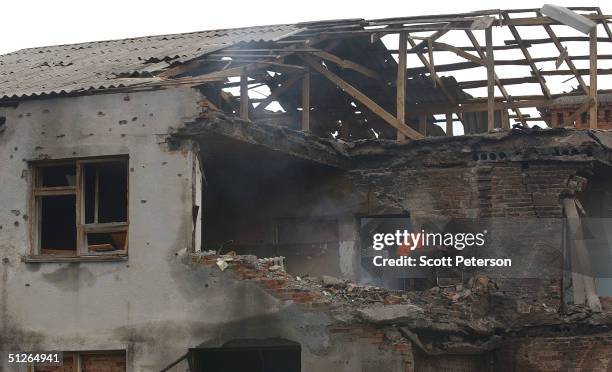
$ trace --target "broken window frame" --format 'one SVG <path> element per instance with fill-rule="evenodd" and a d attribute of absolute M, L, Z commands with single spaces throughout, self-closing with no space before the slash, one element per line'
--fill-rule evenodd
<path fill-rule="evenodd" d="M 32 213 L 30 257 L 44 259 L 63 259 L 110 258 L 127 257 L 128 251 L 129 209 L 129 159 L 127 155 L 58 160 L 33 161 L 30 165 L 32 180 L 31 196 L 30 200 Z M 85 184 L 84 169 L 86 165 L 93 164 L 109 163 L 111 162 L 120 162 L 125 164 L 126 178 L 126 221 L 122 222 L 96 223 L 86 223 L 85 208 Z M 76 250 L 67 250 L 67 253 L 53 252 L 45 253 L 41 246 L 41 239 L 42 217 L 41 204 L 42 198 L 49 196 L 61 196 L 63 195 L 74 195 L 76 204 L 76 221 Z M 42 186 L 42 174 L 41 170 L 47 167 L 55 167 L 64 165 L 74 165 L 76 174 L 74 186 Z M 120 233 L 125 232 L 125 242 L 122 250 L 114 250 L 106 252 L 98 252 L 90 251 L 87 242 L 87 234 L 104 233 Z M 94 214 L 96 222 L 98 217 L 97 208 Z M 96 187 L 96 200 L 98 196 Z"/>

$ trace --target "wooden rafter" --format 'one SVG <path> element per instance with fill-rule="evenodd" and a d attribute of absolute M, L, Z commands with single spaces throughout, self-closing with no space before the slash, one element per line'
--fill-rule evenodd
<path fill-rule="evenodd" d="M 409 50 L 406 52 L 412 53 L 420 50 L 427 46 L 429 41 L 434 41 L 438 39 L 450 31 L 451 30 L 440 30 L 435 32 L 435 33 L 428 37 L 424 40 L 420 42 Z"/>
<path fill-rule="evenodd" d="M 446 113 L 445 117 L 446 121 L 446 135 L 449 136 L 453 136 L 453 124 L 452 113 Z"/>
<path fill-rule="evenodd" d="M 288 78 L 281 86 L 276 89 L 272 90 L 270 94 L 263 100 L 259 104 L 253 111 L 253 115 L 256 115 L 262 112 L 268 105 L 290 89 L 296 82 L 300 80 L 301 76 L 299 75 L 293 75 Z"/>
<path fill-rule="evenodd" d="M 405 125 L 405 121 L 406 113 L 405 115 L 406 85 L 406 69 L 407 55 L 406 51 L 407 47 L 407 33 L 399 33 L 399 50 L 397 71 L 396 92 L 396 97 L 397 119 L 401 124 Z M 397 140 L 404 140 L 405 136 L 398 130 L 397 135 Z"/>
<path fill-rule="evenodd" d="M 436 71 L 442 72 L 454 71 L 479 67 L 482 65 L 467 61 L 466 62 L 462 62 L 443 64 L 436 64 Z M 515 59 L 509 60 L 495 59 L 494 63 L 497 66 L 527 66 L 529 62 L 525 59 Z M 426 73 L 430 70 L 424 67 L 411 67 L 407 69 L 407 74 L 412 75 Z M 532 58 L 533 62 L 548 62 L 557 60 L 559 57 L 540 57 L 536 58 Z M 579 56 L 572 56 L 572 61 L 581 60 L 589 60 L 589 55 L 581 55 Z M 612 60 L 612 55 L 598 55 L 598 60 Z M 544 75 L 548 74 L 544 71 L 540 71 Z M 581 74 L 585 75 L 589 73 L 581 72 Z M 588 71 L 583 69 L 577 71 Z M 495 45 L 493 49 L 495 50 Z"/>
<path fill-rule="evenodd" d="M 249 120 L 249 105 L 250 107 L 248 92 L 248 78 L 247 74 L 246 70 L 241 74 L 240 79 L 241 84 L 240 85 L 240 118 L 244 120 Z"/>
<path fill-rule="evenodd" d="M 455 99 L 445 86 L 442 81 L 435 72 L 431 77 L 438 87 L 439 86 L 443 93 L 452 104 L 457 104 Z M 415 52 L 423 65 L 430 71 L 433 69 L 429 61 L 425 57 L 422 52 L 418 51 Z M 411 46 L 413 48 L 417 45 L 411 38 L 407 38 L 408 42 Z"/>
<path fill-rule="evenodd" d="M 534 75 L 537 78 L 543 93 L 546 97 L 550 98 L 551 96 L 550 92 L 547 86 L 543 77 L 541 76 L 537 67 L 533 61 L 531 56 L 527 48 L 524 44 L 521 37 L 516 28 L 513 24 L 508 24 L 508 27 L 513 36 L 522 52 L 529 64 Z M 507 23 L 512 20 L 507 12 L 502 12 L 502 16 Z"/>
<path fill-rule="evenodd" d="M 597 80 L 597 28 L 596 26 L 592 28 L 589 37 L 590 37 L 589 46 L 590 63 L 589 68 L 590 68 L 589 89 L 589 95 L 593 102 L 589 110 L 589 125 L 590 129 L 597 129 L 598 113 L 598 103 Z"/>
<path fill-rule="evenodd" d="M 302 76 L 302 116 L 301 129 L 306 132 L 310 131 L 310 73 L 308 72 Z"/>
<path fill-rule="evenodd" d="M 543 26 L 552 41 L 561 55 L 565 56 L 563 59 L 577 80 L 584 92 L 588 94 L 588 88 L 586 84 L 577 70 L 570 56 L 566 54 L 564 55 L 565 50 L 563 46 L 557 36 L 552 29 L 551 25 L 545 24 Z M 541 15 L 538 11 L 538 15 L 541 16 Z"/>
<path fill-rule="evenodd" d="M 422 135 L 408 126 L 401 124 L 394 115 L 389 113 L 366 95 L 320 64 L 321 62 L 308 55 L 300 54 L 300 57 L 313 69 L 325 77 L 333 83 L 362 104 L 389 124 L 406 136 L 413 139 L 422 138 Z"/>
<path fill-rule="evenodd" d="M 350 69 L 358 72 L 366 76 L 376 80 L 383 81 L 382 76 L 377 72 L 373 70 L 356 63 L 349 60 L 343 59 L 333 54 L 323 50 L 316 50 L 311 53 L 325 60 L 331 61 L 340 67 L 344 69 Z"/>
<path fill-rule="evenodd" d="M 552 25 L 560 23 L 548 17 L 535 17 L 515 18 L 513 19 L 508 17 L 503 20 L 503 25 L 508 26 L 540 26 L 546 24 L 550 24 Z M 583 14 L 581 15 L 591 20 L 596 22 L 600 22 L 609 20 L 612 16 L 607 15 Z M 507 11 L 503 11 L 502 14 L 507 16 L 508 12 Z M 538 9 L 532 10 L 537 11 Z"/>
<path fill-rule="evenodd" d="M 494 89 L 495 83 L 494 60 L 494 56 L 492 46 L 492 27 L 490 27 L 485 30 L 486 48 L 486 54 L 487 84 L 487 95 L 488 99 L 487 108 L 487 125 L 488 131 L 492 131 L 494 129 L 495 117 L 495 100 Z"/>
<path fill-rule="evenodd" d="M 452 52 L 459 56 L 464 58 L 470 61 L 482 66 L 486 66 L 486 62 L 483 58 L 479 58 L 458 48 L 448 44 L 436 42 L 432 43 L 432 45 L 435 49 L 439 49 Z M 469 30 L 464 30 L 467 32 L 472 32 Z"/>
<path fill-rule="evenodd" d="M 438 104 L 432 105 L 423 105 L 407 106 L 405 109 L 413 114 L 424 114 L 429 115 L 440 114 L 444 114 L 448 112 L 462 113 L 469 112 L 478 112 L 487 111 L 488 107 L 488 102 L 482 103 L 463 103 L 460 105 L 442 105 Z M 510 102 L 500 101 L 496 101 L 494 107 L 495 110 L 520 108 L 533 107 L 547 107 L 554 101 L 544 98 L 542 99 L 517 100 Z"/>
<path fill-rule="evenodd" d="M 470 41 L 477 51 L 481 59 L 485 59 L 486 57 L 484 53 L 475 36 L 471 30 L 465 30 L 466 34 L 470 40 Z M 494 71 L 494 78 L 497 85 L 505 100 L 511 102 L 513 99 L 508 93 L 505 87 L 501 82 L 497 74 Z M 519 108 L 514 108 L 514 111 L 521 122 L 526 125 L 522 112 Z M 493 60 L 494 65 L 495 64 L 496 60 Z"/>

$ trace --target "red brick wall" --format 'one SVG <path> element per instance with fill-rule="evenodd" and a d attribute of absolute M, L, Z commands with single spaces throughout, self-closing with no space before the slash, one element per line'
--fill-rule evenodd
<path fill-rule="evenodd" d="M 564 126 L 568 126 L 567 120 L 578 108 L 578 106 L 574 107 L 557 109 L 551 109 L 551 122 L 553 127 Z M 598 120 L 597 129 L 612 129 L 612 105 L 607 105 L 598 107 Z M 589 129 L 589 116 L 587 113 L 586 118 L 586 122 L 583 122 L 583 116 L 580 114 L 573 124 L 575 128 L 584 129 Z M 563 114 L 563 123 L 559 123 L 559 114 Z M 607 121 L 605 110 L 609 111 Z"/>
<path fill-rule="evenodd" d="M 612 370 L 612 336 L 608 335 L 569 337 L 539 338 L 513 340 L 505 344 L 496 354 L 496 371 L 505 372 L 519 371 L 524 372 L 554 372 L 561 371 L 584 372 L 606 372 Z"/>

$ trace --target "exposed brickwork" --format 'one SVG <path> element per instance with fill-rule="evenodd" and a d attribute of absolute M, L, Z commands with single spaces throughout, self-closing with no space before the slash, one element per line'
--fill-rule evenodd
<path fill-rule="evenodd" d="M 524 372 L 551 372 L 562 371 L 585 372 L 606 372 L 612 370 L 612 334 L 593 336 L 519 339 L 509 342 L 502 347 L 496 354 L 497 359 L 496 364 L 501 372 L 519 371 Z"/>
<path fill-rule="evenodd" d="M 558 126 L 569 125 L 566 121 L 580 106 L 571 107 L 555 108 L 550 110 L 551 116 L 551 121 L 553 126 Z M 612 129 L 612 105 L 608 104 L 601 104 L 598 108 L 598 112 L 597 129 Z M 574 121 L 573 126 L 580 129 L 589 129 L 589 114 L 588 113 L 581 115 Z"/>

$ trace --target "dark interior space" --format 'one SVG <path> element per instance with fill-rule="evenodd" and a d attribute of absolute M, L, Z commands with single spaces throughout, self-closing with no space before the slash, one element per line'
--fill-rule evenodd
<path fill-rule="evenodd" d="M 87 243 L 89 251 L 94 252 L 104 252 L 121 251 L 126 250 L 127 233 L 124 231 L 117 231 L 119 232 L 103 233 L 87 233 Z"/>
<path fill-rule="evenodd" d="M 343 192 L 338 186 L 339 178 L 338 170 L 249 145 L 226 142 L 218 143 L 208 142 L 200 147 L 209 151 L 203 155 L 204 181 L 203 200 L 203 249 L 224 253 L 253 254 L 259 257 L 285 256 L 287 265 L 296 274 L 320 274 L 313 271 L 331 271 L 328 275 L 337 274 L 338 266 L 338 223 L 336 218 L 341 211 L 336 195 Z M 213 151 L 217 145 L 226 149 L 222 152 Z"/>
<path fill-rule="evenodd" d="M 56 195 L 54 196 L 45 196 L 39 198 L 40 208 L 40 219 L 41 223 L 40 234 L 40 243 L 41 253 L 53 253 L 76 254 L 76 199 L 75 195 Z"/>
<path fill-rule="evenodd" d="M 100 223 L 123 222 L 127 222 L 127 179 L 128 173 L 126 161 L 110 161 L 106 162 L 85 164 L 83 169 L 84 173 L 85 187 L 85 223 Z"/>
<path fill-rule="evenodd" d="M 67 164 L 63 165 L 43 166 L 39 168 L 39 181 L 37 187 L 62 187 L 75 186 L 76 182 L 76 168 L 75 164 Z"/>
<path fill-rule="evenodd" d="M 220 348 L 200 348 L 190 350 L 191 364 L 191 372 L 301 372 L 301 348 L 299 344 L 284 340 L 238 340 L 229 343 Z"/>

